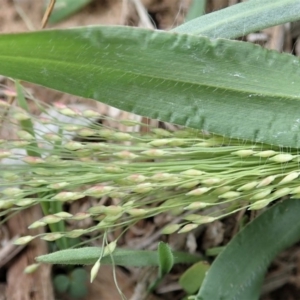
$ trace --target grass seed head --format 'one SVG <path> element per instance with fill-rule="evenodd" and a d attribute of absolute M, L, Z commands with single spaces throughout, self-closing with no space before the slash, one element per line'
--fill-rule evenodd
<path fill-rule="evenodd" d="M 177 231 L 180 227 L 180 225 L 178 224 L 170 224 L 166 226 L 162 229 L 161 233 L 164 234 L 171 234 Z"/>
<path fill-rule="evenodd" d="M 115 251 L 117 244 L 117 243 L 118 242 L 114 241 L 110 243 L 104 247 L 103 253 L 103 257 L 107 256 L 111 254 Z"/>
<path fill-rule="evenodd" d="M 100 260 L 97 260 L 95 264 L 93 266 L 91 270 L 90 277 L 90 282 L 92 283 L 96 277 L 98 273 L 101 266 L 101 264 Z"/>
<path fill-rule="evenodd" d="M 12 156 L 12 153 L 10 151 L 6 150 L 0 150 L 0 159 L 10 157 Z"/>
<path fill-rule="evenodd" d="M 82 112 L 82 116 L 88 118 L 97 118 L 101 116 L 101 114 L 100 114 L 96 111 L 88 109 L 89 110 L 85 110 Z"/>
<path fill-rule="evenodd" d="M 39 220 L 37 221 L 36 221 L 29 226 L 28 229 L 33 229 L 45 226 L 47 225 L 46 223 L 40 220 Z"/>
<path fill-rule="evenodd" d="M 95 197 L 100 197 L 105 195 L 114 190 L 114 187 L 111 186 L 97 185 L 90 188 L 84 192 L 85 195 Z"/>
<path fill-rule="evenodd" d="M 151 178 L 153 181 L 159 181 L 157 182 L 163 181 L 167 181 L 171 180 L 175 178 L 177 178 L 174 174 L 166 173 L 158 173 L 154 174 Z"/>
<path fill-rule="evenodd" d="M 0 100 L 0 107 L 9 108 L 10 108 L 11 104 L 2 100 Z"/>
<path fill-rule="evenodd" d="M 82 143 L 73 141 L 69 141 L 71 142 L 66 142 L 68 143 L 64 144 L 64 148 L 68 150 L 74 151 L 82 149 L 86 148 L 85 147 Z"/>
<path fill-rule="evenodd" d="M 43 158 L 31 156 L 27 156 L 25 157 L 21 160 L 24 160 L 22 161 L 28 164 L 34 165 L 38 164 L 42 164 L 46 162 L 42 159 Z"/>
<path fill-rule="evenodd" d="M 48 215 L 44 217 L 39 221 L 41 221 L 47 224 L 51 224 L 56 223 L 62 220 L 63 219 L 56 215 Z"/>
<path fill-rule="evenodd" d="M 170 139 L 169 140 L 168 145 L 175 147 L 179 147 L 187 144 L 187 143 L 186 139 L 180 138 L 182 139 L 176 138 L 172 138 Z"/>
<path fill-rule="evenodd" d="M 24 236 L 16 239 L 14 242 L 15 245 L 25 245 L 27 244 L 35 238 L 36 237 L 32 236 L 28 235 L 29 236 Z"/>
<path fill-rule="evenodd" d="M 238 198 L 241 194 L 240 192 L 230 191 L 226 192 L 225 193 L 218 196 L 218 198 L 225 199 L 229 199 Z"/>
<path fill-rule="evenodd" d="M 250 200 L 260 200 L 264 198 L 269 195 L 272 191 L 274 189 L 270 188 L 266 188 L 268 189 L 263 189 L 263 190 L 257 193 L 250 198 Z"/>
<path fill-rule="evenodd" d="M 46 234 L 42 237 L 40 237 L 44 240 L 49 241 L 54 241 L 59 239 L 63 237 L 64 235 L 64 234 L 56 232 L 52 233 L 48 233 Z"/>
<path fill-rule="evenodd" d="M 195 219 L 192 221 L 193 223 L 198 225 L 210 223 L 215 221 L 216 219 L 215 217 L 207 216 L 200 216 L 196 219 Z"/>
<path fill-rule="evenodd" d="M 191 231 L 195 229 L 200 225 L 197 224 L 188 224 L 184 226 L 177 232 L 180 233 L 186 233 Z"/>
<path fill-rule="evenodd" d="M 142 183 L 137 185 L 133 187 L 132 191 L 136 193 L 143 194 L 143 193 L 147 193 L 153 190 L 153 184 L 152 184 L 148 182 L 144 183 Z"/>
<path fill-rule="evenodd" d="M 133 217 L 143 217 L 147 215 L 148 213 L 149 212 L 145 209 L 141 208 L 133 208 L 126 210 L 127 213 Z"/>
<path fill-rule="evenodd" d="M 291 161 L 294 157 L 294 155 L 286 153 L 281 153 L 283 154 L 279 154 L 274 156 L 268 159 L 271 161 L 278 163 L 283 163 Z"/>
<path fill-rule="evenodd" d="M 69 232 L 65 233 L 65 236 L 69 238 L 76 238 L 82 235 L 87 233 L 87 230 L 81 229 L 76 229 L 74 230 L 73 230 Z"/>
<path fill-rule="evenodd" d="M 97 130 L 97 133 L 100 137 L 108 139 L 112 139 L 113 135 L 114 135 L 115 131 L 110 129 L 101 129 Z"/>
<path fill-rule="evenodd" d="M 15 202 L 18 202 L 14 199 L 0 199 L 0 210 L 3 210 L 8 209 L 14 206 Z"/>
<path fill-rule="evenodd" d="M 113 133 L 111 138 L 116 141 L 131 141 L 133 137 L 132 136 L 131 134 L 127 133 L 119 132 L 115 132 L 117 133 Z"/>
<path fill-rule="evenodd" d="M 170 139 L 155 139 L 148 143 L 150 146 L 159 147 L 166 146 L 168 144 L 169 140 Z"/>
<path fill-rule="evenodd" d="M 58 142 L 62 140 L 62 137 L 56 134 L 52 133 L 47 133 L 43 135 L 43 139 L 47 141 L 54 142 Z"/>
<path fill-rule="evenodd" d="M 204 174 L 205 174 L 205 172 L 198 170 L 193 169 L 189 169 L 189 170 L 184 171 L 180 173 L 181 175 L 189 177 L 200 176 Z"/>
<path fill-rule="evenodd" d="M 51 198 L 53 200 L 65 202 L 66 201 L 72 201 L 77 200 L 84 197 L 84 195 L 80 193 L 76 192 L 61 192 Z"/>
<path fill-rule="evenodd" d="M 259 210 L 266 207 L 268 204 L 269 206 L 270 200 L 271 199 L 262 199 L 258 201 L 257 201 L 249 206 L 248 210 Z"/>
<path fill-rule="evenodd" d="M 91 214 L 84 212 L 80 212 L 76 213 L 73 217 L 72 215 L 71 219 L 74 220 L 78 221 L 86 219 L 91 217 Z"/>
<path fill-rule="evenodd" d="M 254 181 L 250 182 L 246 184 L 245 184 L 237 189 L 237 191 L 248 191 L 253 189 L 260 183 L 257 181 Z"/>
<path fill-rule="evenodd" d="M 66 116 L 73 117 L 78 116 L 79 114 L 78 112 L 70 108 L 66 107 L 64 108 L 58 109 L 59 113 L 60 113 Z"/>
<path fill-rule="evenodd" d="M 186 194 L 188 196 L 199 196 L 211 190 L 211 188 L 205 187 L 201 187 L 196 189 L 195 189 L 191 191 Z"/>
<path fill-rule="evenodd" d="M 199 180 L 191 180 L 193 181 L 189 181 L 178 186 L 178 188 L 186 189 L 187 188 L 192 188 L 198 185 L 200 182 Z"/>
<path fill-rule="evenodd" d="M 128 159 L 132 160 L 138 157 L 139 156 L 129 151 L 125 150 L 120 152 L 114 153 L 113 154 L 113 155 L 119 158 L 124 159 Z"/>
<path fill-rule="evenodd" d="M 17 131 L 17 133 L 18 137 L 26 141 L 31 141 L 35 139 L 35 137 L 33 135 L 28 132 L 24 130 L 19 130 L 21 131 Z"/>
<path fill-rule="evenodd" d="M 24 195 L 24 191 L 20 188 L 16 187 L 12 187 L 10 188 L 6 188 L 1 191 L 1 193 L 7 196 L 14 197 L 19 197 Z"/>
<path fill-rule="evenodd" d="M 219 196 L 231 191 L 232 187 L 230 186 L 221 186 L 217 188 L 212 191 L 213 196 L 214 195 L 218 195 Z M 230 197 L 230 194 L 227 195 Z"/>
<path fill-rule="evenodd" d="M 20 177 L 14 172 L 10 172 L 10 171 L 8 172 L 2 172 L 2 174 L 1 174 L 3 179 L 7 181 L 15 181 L 19 179 Z"/>
<path fill-rule="evenodd" d="M 150 150 L 143 151 L 140 153 L 149 157 L 160 157 L 165 155 L 167 153 L 163 150 L 157 149 L 148 149 Z"/>
<path fill-rule="evenodd" d="M 24 207 L 33 205 L 37 203 L 37 199 L 33 198 L 25 198 L 23 199 L 17 200 L 15 203 L 16 206 Z"/>
<path fill-rule="evenodd" d="M 152 128 L 154 129 L 150 130 L 158 136 L 163 137 L 172 137 L 172 133 L 168 131 L 161 128 Z"/>
<path fill-rule="evenodd" d="M 282 188 L 275 191 L 272 195 L 272 197 L 276 198 L 277 199 L 287 195 L 291 193 L 291 189 L 287 187 L 283 188 Z"/>
<path fill-rule="evenodd" d="M 198 202 L 194 202 L 183 208 L 186 210 L 195 210 L 202 209 L 208 206 L 209 204 L 204 202 L 196 201 Z"/>
<path fill-rule="evenodd" d="M 35 272 L 38 268 L 40 265 L 39 263 L 34 263 L 36 264 L 32 264 L 26 267 L 23 272 L 26 274 L 31 274 Z"/>
<path fill-rule="evenodd" d="M 62 126 L 62 129 L 66 131 L 72 132 L 76 132 L 82 128 L 82 126 L 78 125 L 68 124 L 66 124 Z"/>
<path fill-rule="evenodd" d="M 293 194 L 300 194 L 300 186 L 296 186 L 298 187 L 293 188 L 290 193 Z"/>
<path fill-rule="evenodd" d="M 250 149 L 246 149 L 248 150 L 240 150 L 230 153 L 233 155 L 235 155 L 243 158 L 246 157 L 250 156 L 256 153 L 256 152 Z"/>
<path fill-rule="evenodd" d="M 256 187 L 257 188 L 258 188 L 262 187 L 267 186 L 271 183 L 276 179 L 276 176 L 270 175 L 272 176 L 269 176 L 260 181 Z"/>
<path fill-rule="evenodd" d="M 64 219 L 68 219 L 72 217 L 73 217 L 73 215 L 67 212 L 62 211 L 60 212 L 53 214 L 59 218 Z"/>
<path fill-rule="evenodd" d="M 20 121 L 22 121 L 27 120 L 31 118 L 31 116 L 25 112 L 16 112 L 18 113 L 14 113 L 12 116 L 15 120 Z"/>
<path fill-rule="evenodd" d="M 114 205 L 109 205 L 111 206 L 104 206 L 103 210 L 103 214 L 104 213 L 109 216 L 114 216 L 118 215 L 124 211 L 123 207 Z"/>
<path fill-rule="evenodd" d="M 128 175 L 130 176 L 126 177 L 126 180 L 130 182 L 131 183 L 141 183 L 143 182 L 148 178 L 144 176 L 139 174 L 131 174 L 133 175 Z"/>
<path fill-rule="evenodd" d="M 64 188 L 70 184 L 67 182 L 56 182 L 58 183 L 54 183 L 47 186 L 48 188 L 56 190 L 56 189 L 60 189 Z"/>
<path fill-rule="evenodd" d="M 291 172 L 291 173 L 285 176 L 278 184 L 279 185 L 285 184 L 290 182 L 293 181 L 298 178 L 299 174 L 298 172 Z"/>
<path fill-rule="evenodd" d="M 84 137 L 88 137 L 95 136 L 95 134 L 96 134 L 94 130 L 89 128 L 83 128 L 79 130 L 78 129 L 77 133 L 79 136 Z"/>
<path fill-rule="evenodd" d="M 278 153 L 279 152 L 277 152 L 273 150 L 264 150 L 266 151 L 262 151 L 255 154 L 253 155 L 255 156 L 263 158 L 268 158 L 272 156 L 273 156 Z"/>
<path fill-rule="evenodd" d="M 220 184 L 222 180 L 218 178 L 208 178 L 201 181 L 201 183 L 205 185 L 211 186 Z"/>

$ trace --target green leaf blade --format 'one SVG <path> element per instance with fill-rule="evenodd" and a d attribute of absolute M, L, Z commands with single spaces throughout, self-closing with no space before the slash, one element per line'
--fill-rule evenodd
<path fill-rule="evenodd" d="M 185 22 L 188 22 L 192 20 L 205 14 L 206 4 L 206 0 L 193 0 L 191 5 L 190 6 L 187 14 L 185 20 Z"/>
<path fill-rule="evenodd" d="M 300 75 L 300 59 L 289 55 L 267 50 L 252 44 L 226 40 L 213 40 L 203 37 L 133 28 L 100 26 L 98 27 L 86 27 L 67 30 L 53 30 L 31 33 L 0 36 L 0 54 L 1 74 L 32 82 L 65 92 L 80 96 L 97 100 L 124 110 L 152 118 L 198 129 L 204 129 L 214 133 L 229 137 L 290 147 L 300 147 L 300 124 L 299 113 L 300 93 L 297 85 Z"/>
<path fill-rule="evenodd" d="M 207 262 L 203 261 L 200 261 L 188 268 L 181 276 L 179 280 L 179 283 L 182 288 L 189 294 L 193 294 L 197 292 L 201 286 L 202 283 L 205 277 L 205 275 L 208 270 L 210 266 Z"/>
<path fill-rule="evenodd" d="M 51 14 L 49 19 L 50 23 L 56 23 L 61 21 L 65 19 L 78 11 L 82 8 L 88 4 L 93 0 L 75 0 L 77 1 L 71 0 L 57 0 L 53 11 Z"/>
<path fill-rule="evenodd" d="M 238 234 L 232 239 L 225 249 L 217 258 L 212 265 L 207 274 L 197 296 L 196 300 L 206 300 L 210 299 L 221 300 L 231 300 L 235 299 L 252 300 L 258 299 L 264 277 L 268 267 L 271 262 L 279 252 L 300 240 L 300 221 L 299 217 L 300 205 L 300 200 L 290 199 L 276 205 L 271 208 L 262 214 L 249 224 Z"/>
<path fill-rule="evenodd" d="M 248 0 L 248 1 L 234 5 L 218 11 L 200 17 L 173 29 L 174 32 L 185 33 L 208 36 L 212 38 L 235 38 L 243 36 L 253 32 L 277 25 L 299 20 L 300 18 L 300 2 L 297 0 Z"/>
<path fill-rule="evenodd" d="M 174 258 L 171 250 L 168 244 L 161 242 L 158 245 L 158 258 L 159 274 L 159 278 L 163 278 L 162 277 L 170 272 L 174 264 Z"/>
<path fill-rule="evenodd" d="M 36 259 L 38 262 L 56 264 L 60 264 L 79 265 L 77 264 L 89 265 L 94 264 L 98 260 L 100 256 L 102 251 L 102 247 L 86 247 L 82 248 L 74 249 L 69 249 L 58 251 L 53 253 L 40 256 Z M 113 262 L 110 256 L 106 256 L 101 259 L 101 264 L 113 264 L 123 266 L 141 267 L 150 266 L 158 266 L 159 260 L 157 251 L 139 250 L 133 250 L 117 248 L 111 255 L 113 256 Z M 174 263 L 193 263 L 199 261 L 200 257 L 196 255 L 187 254 L 183 252 L 173 252 L 174 258 Z"/>

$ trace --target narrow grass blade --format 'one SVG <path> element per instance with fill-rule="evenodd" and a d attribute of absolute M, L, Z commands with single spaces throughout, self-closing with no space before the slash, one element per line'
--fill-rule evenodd
<path fill-rule="evenodd" d="M 169 273 L 173 266 L 174 262 L 174 258 L 171 249 L 168 244 L 161 242 L 160 242 L 158 246 L 158 250 L 159 270 L 159 278 L 161 278 L 167 274 Z"/>
<path fill-rule="evenodd" d="M 59 251 L 49 254 L 37 257 L 37 261 L 39 262 L 55 264 L 68 264 L 75 265 L 82 264 L 87 265 L 94 264 L 99 258 L 101 254 L 102 248 L 100 247 L 83 247 L 85 248 L 74 249 L 70 249 Z M 139 250 L 131 250 L 118 248 L 111 254 L 115 265 L 128 266 L 140 267 L 151 266 L 158 266 L 159 264 L 158 254 L 157 251 Z M 196 262 L 201 259 L 199 256 L 176 251 L 172 253 L 174 257 L 174 263 L 185 263 L 187 264 Z M 112 264 L 111 256 L 106 256 L 101 259 L 101 264 Z"/>
<path fill-rule="evenodd" d="M 77 1 L 71 0 L 56 0 L 56 3 L 53 12 L 51 13 L 50 20 L 49 18 L 50 23 L 56 23 L 65 19 L 72 15 L 91 2 L 93 0 L 75 0 Z"/>
<path fill-rule="evenodd" d="M 18 105 L 26 111 L 28 112 L 29 110 L 27 102 L 24 96 L 23 89 L 19 81 L 16 81 L 15 86 L 16 86 L 17 96 Z M 32 122 L 31 119 L 27 119 L 25 120 L 21 120 L 20 122 L 21 129 L 29 133 L 33 136 L 35 137 L 34 127 Z M 40 157 L 40 153 L 37 152 L 29 149 L 27 149 L 27 154 L 31 156 Z M 33 148 L 38 149 L 38 146 L 36 141 L 34 140 L 31 145 Z"/>
<path fill-rule="evenodd" d="M 188 11 L 187 15 L 185 19 L 185 22 L 188 22 L 192 20 L 205 14 L 206 4 L 206 0 L 193 0 L 191 5 Z"/>
<path fill-rule="evenodd" d="M 172 31 L 183 33 L 208 36 L 214 38 L 235 38 L 246 35 L 246 34 L 284 23 L 295 21 L 300 19 L 300 0 L 249 0 L 226 8 L 203 16 L 195 19 L 176 28 Z"/>
<path fill-rule="evenodd" d="M 195 300 L 208 300 L 212 299 L 219 300 L 253 300 L 258 299 L 263 279 L 268 267 L 271 262 L 279 252 L 300 240 L 300 220 L 299 216 L 300 206 L 300 200 L 291 199 L 282 202 L 272 207 L 254 220 L 232 239 L 222 253 L 216 259 L 209 270 L 206 277 Z"/>

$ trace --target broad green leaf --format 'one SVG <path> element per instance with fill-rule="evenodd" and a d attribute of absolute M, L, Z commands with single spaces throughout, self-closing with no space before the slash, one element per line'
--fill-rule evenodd
<path fill-rule="evenodd" d="M 60 21 L 68 17 L 78 11 L 85 6 L 91 2 L 93 0 L 75 0 L 77 1 L 71 0 L 56 0 L 55 6 L 53 11 L 50 16 L 49 20 L 51 23 L 55 23 Z"/>
<path fill-rule="evenodd" d="M 173 254 L 168 244 L 161 242 L 158 245 L 158 258 L 159 274 L 159 278 L 161 278 L 165 275 L 169 273 L 172 268 L 174 263 L 174 259 Z"/>
<path fill-rule="evenodd" d="M 271 262 L 279 252 L 300 240 L 300 220 L 299 216 L 300 208 L 300 200 L 290 199 L 282 202 L 272 207 L 262 214 L 249 224 L 230 241 L 225 249 L 216 259 L 209 270 L 206 277 L 195 300 L 235 300 L 233 299 L 253 300 L 258 299 L 263 279 L 268 267 Z"/>
<path fill-rule="evenodd" d="M 53 253 L 40 256 L 36 258 L 37 261 L 45 263 L 58 264 L 67 264 L 76 265 L 80 264 L 87 265 L 94 264 L 98 260 L 100 256 L 102 251 L 102 247 L 83 247 L 85 248 L 74 249 L 70 249 L 58 251 Z M 158 254 L 157 251 L 139 250 L 133 250 L 117 248 L 110 256 L 106 256 L 101 259 L 101 264 L 112 264 L 124 266 L 142 267 L 147 266 L 158 266 L 159 264 Z M 174 263 L 185 263 L 187 264 L 196 262 L 202 259 L 198 256 L 181 252 L 174 251 L 172 253 L 174 257 Z M 112 263 L 111 256 L 114 258 Z"/>
<path fill-rule="evenodd" d="M 192 294 L 196 293 L 199 289 L 201 285 L 210 266 L 207 262 L 203 261 L 200 261 L 188 268 L 181 276 L 179 280 L 180 285 L 188 294 Z"/>
<path fill-rule="evenodd" d="M 288 54 L 282 54 L 264 49 L 259 46 L 248 43 L 221 39 L 211 40 L 205 37 L 126 27 L 96 27 L 92 26 L 66 30 L 53 30 L 30 33 L 0 35 L 0 74 L 32 82 L 75 95 L 98 100 L 121 109 L 148 117 L 208 131 L 229 137 L 291 147 L 300 147 L 300 126 L 299 109 L 300 91 L 298 85 L 300 73 L 300 59 Z"/>
<path fill-rule="evenodd" d="M 157 254 L 158 252 L 158 276 L 154 282 L 149 286 L 148 291 L 151 292 L 159 285 L 165 275 L 167 275 L 171 270 L 174 264 L 174 257 L 171 249 L 168 244 L 161 242 L 158 245 Z"/>
<path fill-rule="evenodd" d="M 214 38 L 234 38 L 246 35 L 246 34 L 270 27 L 280 24 L 295 21 L 300 19 L 300 0 L 249 0 L 226 8 L 203 16 L 195 19 L 172 30 L 177 32 L 208 36 Z"/>

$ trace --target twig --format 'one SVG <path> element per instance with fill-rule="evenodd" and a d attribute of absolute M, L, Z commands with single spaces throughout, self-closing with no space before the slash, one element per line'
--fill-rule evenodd
<path fill-rule="evenodd" d="M 24 11 L 22 7 L 20 6 L 16 0 L 13 0 L 14 5 L 17 12 L 23 21 L 26 25 L 26 28 L 27 26 L 28 30 L 33 31 L 35 30 L 35 28 L 32 22 L 25 12 Z"/>
<path fill-rule="evenodd" d="M 52 12 L 56 2 L 56 0 L 51 0 L 45 12 L 43 17 L 42 22 L 41 28 L 43 29 L 45 28 L 49 18 Z"/>
<path fill-rule="evenodd" d="M 154 29 L 154 27 L 149 18 L 148 12 L 147 11 L 144 6 L 141 2 L 140 0 L 131 0 L 135 6 L 136 9 L 139 16 L 142 27 L 152 29 Z"/>

